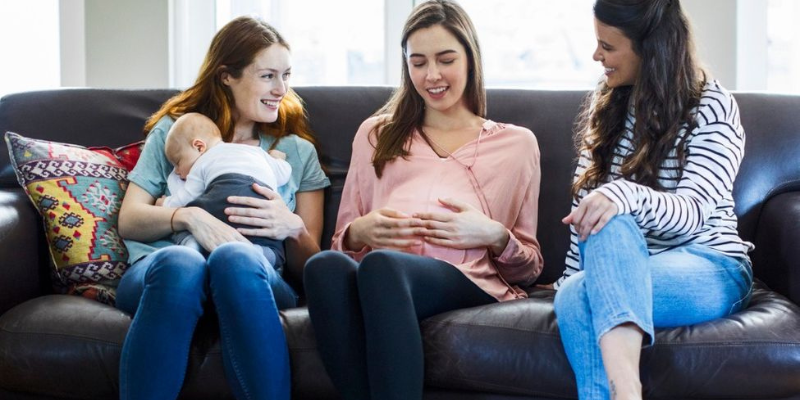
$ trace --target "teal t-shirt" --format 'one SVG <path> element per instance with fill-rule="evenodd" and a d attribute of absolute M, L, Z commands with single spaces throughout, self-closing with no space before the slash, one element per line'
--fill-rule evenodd
<path fill-rule="evenodd" d="M 289 182 L 279 188 L 278 192 L 290 210 L 294 211 L 296 206 L 295 196 L 297 192 L 311 191 L 322 189 L 330 185 L 330 181 L 324 173 L 319 162 L 316 150 L 310 142 L 295 135 L 290 135 L 280 139 L 275 149 L 287 154 L 286 161 L 292 166 L 292 173 Z M 128 175 L 128 179 L 156 198 L 169 194 L 167 186 L 167 177 L 174 168 L 166 157 L 164 150 L 166 135 L 175 121 L 171 118 L 165 116 L 155 125 L 148 135 L 141 155 L 135 167 Z M 129 252 L 129 262 L 132 264 L 156 250 L 174 244 L 168 237 L 151 243 L 145 243 L 132 240 L 124 240 Z M 259 146 L 267 151 L 275 141 L 274 137 L 261 135 Z"/>

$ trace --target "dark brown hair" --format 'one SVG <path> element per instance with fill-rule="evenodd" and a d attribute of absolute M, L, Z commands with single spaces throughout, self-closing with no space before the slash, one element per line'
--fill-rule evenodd
<path fill-rule="evenodd" d="M 409 36 L 418 30 L 439 24 L 456 37 L 467 53 L 468 61 L 468 78 L 463 96 L 470 111 L 481 117 L 486 117 L 486 96 L 484 86 L 480 49 L 474 27 L 466 12 L 456 3 L 450 0 L 431 0 L 418 5 L 412 12 L 404 26 L 401 42 L 401 47 L 403 54 L 401 83 L 389 100 L 375 115 L 382 117 L 373 130 L 376 137 L 375 152 L 372 160 L 376 175 L 380 178 L 386 163 L 398 157 L 407 157 L 411 134 L 416 130 L 422 130 L 425 113 L 424 99 L 415 91 L 408 69 L 406 58 L 406 49 Z"/>
<path fill-rule="evenodd" d="M 233 117 L 234 99 L 231 91 L 222 81 L 222 74 L 227 73 L 236 79 L 241 78 L 244 68 L 252 63 L 259 52 L 273 45 L 280 45 L 289 49 L 288 44 L 273 27 L 260 19 L 244 16 L 232 20 L 216 33 L 212 41 L 197 78 L 193 86 L 169 99 L 160 109 L 147 120 L 144 130 L 147 134 L 163 116 L 169 116 L 174 119 L 186 113 L 197 112 L 209 117 L 219 128 L 224 142 L 230 142 L 233 137 L 235 122 Z M 289 89 L 281 102 L 277 121 L 270 123 L 256 123 L 257 132 L 272 136 L 278 139 L 292 133 L 316 145 L 316 141 L 309 127 L 302 100 L 293 90 Z"/>
<path fill-rule="evenodd" d="M 637 79 L 633 86 L 610 88 L 603 82 L 585 104 L 578 125 L 577 147 L 591 155 L 592 163 L 573 184 L 572 193 L 576 197 L 581 189 L 593 190 L 606 181 L 611 169 L 615 149 L 625 133 L 626 117 L 632 105 L 634 110 L 633 143 L 634 150 L 621 164 L 621 174 L 625 178 L 658 190 L 664 190 L 658 179 L 661 166 L 678 141 L 681 128 L 686 125 L 688 132 L 697 127 L 693 111 L 699 103 L 706 78 L 705 74 L 696 62 L 689 23 L 681 9 L 679 0 L 597 0 L 594 6 L 594 16 L 602 23 L 620 29 L 624 35 L 632 41 L 633 51 L 642 59 Z M 686 159 L 684 142 L 682 138 L 677 146 L 678 174 L 682 174 Z"/>

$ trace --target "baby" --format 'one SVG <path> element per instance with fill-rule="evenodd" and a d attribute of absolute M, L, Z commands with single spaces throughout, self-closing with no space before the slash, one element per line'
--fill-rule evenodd
<path fill-rule="evenodd" d="M 245 196 L 263 198 L 252 189 L 252 184 L 256 183 L 274 190 L 288 182 L 291 174 L 291 166 L 285 159 L 285 154 L 276 150 L 270 150 L 269 154 L 259 147 L 248 145 L 223 142 L 219 129 L 211 119 L 199 113 L 187 113 L 177 119 L 168 133 L 165 144 L 165 155 L 174 168 L 168 179 L 169 196 L 160 198 L 156 205 L 171 207 L 197 206 L 204 209 L 217 218 L 235 227 L 242 226 L 229 222 L 223 210 L 230 205 L 226 200 L 228 196 Z M 266 257 L 277 270 L 282 266 L 285 258 L 282 241 L 261 237 L 247 236 L 251 242 L 262 247 Z M 173 240 L 178 244 L 191 246 L 203 251 L 196 240 L 186 231 L 174 234 Z"/>

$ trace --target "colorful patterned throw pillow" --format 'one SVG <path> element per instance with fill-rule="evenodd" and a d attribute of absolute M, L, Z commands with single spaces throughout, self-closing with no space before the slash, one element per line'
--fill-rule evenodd
<path fill-rule="evenodd" d="M 10 158 L 19 182 L 42 217 L 51 256 L 55 268 L 52 272 L 54 285 L 58 292 L 79 295 L 113 305 L 115 300 L 115 290 L 120 278 L 128 267 L 128 252 L 118 233 L 117 224 L 119 209 L 128 184 L 127 174 L 138 158 L 143 141 L 116 149 L 104 147 L 88 148 L 74 145 L 27 138 L 12 132 L 6 132 L 5 138 L 10 154 Z"/>

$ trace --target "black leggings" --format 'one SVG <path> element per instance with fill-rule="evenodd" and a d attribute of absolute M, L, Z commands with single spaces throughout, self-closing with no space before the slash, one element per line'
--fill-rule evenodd
<path fill-rule="evenodd" d="M 345 399 L 410 400 L 422 398 L 424 377 L 424 356 L 419 321 L 431 316 L 448 311 L 492 303 L 497 301 L 478 287 L 453 265 L 436 259 L 387 250 L 375 250 L 365 256 L 360 264 L 343 253 L 331 251 L 322 252 L 309 259 L 305 268 L 305 283 L 309 311 L 316 335 L 321 358 L 334 384 Z"/>

